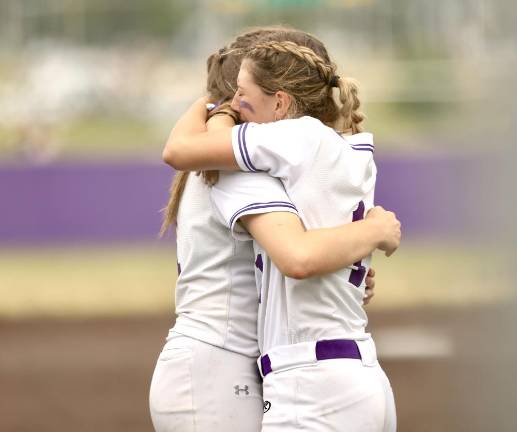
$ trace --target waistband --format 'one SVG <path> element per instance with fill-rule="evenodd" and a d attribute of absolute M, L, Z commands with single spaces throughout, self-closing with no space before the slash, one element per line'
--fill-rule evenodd
<path fill-rule="evenodd" d="M 257 362 L 259 371 L 263 378 L 270 373 L 314 364 L 321 360 L 345 358 L 361 360 L 364 366 L 373 366 L 377 364 L 377 358 L 375 346 L 372 338 L 367 333 L 364 339 L 340 339 L 322 340 L 315 342 L 308 342 L 276 347 L 272 349 L 266 354 L 258 358 Z"/>

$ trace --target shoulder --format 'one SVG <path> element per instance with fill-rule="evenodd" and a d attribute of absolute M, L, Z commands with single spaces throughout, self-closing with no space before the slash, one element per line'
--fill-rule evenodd
<path fill-rule="evenodd" d="M 287 119 L 276 122 L 278 124 L 282 127 L 290 130 L 300 135 L 304 134 L 309 134 L 314 135 L 321 132 L 328 128 L 320 120 L 313 117 L 308 116 L 304 116 L 299 118 L 293 119 Z"/>
<path fill-rule="evenodd" d="M 220 172 L 219 182 L 212 188 L 215 190 L 223 190 L 230 193 L 236 191 L 246 191 L 249 193 L 255 193 L 258 191 L 268 189 L 278 190 L 279 189 L 283 190 L 284 188 L 280 180 L 271 176 L 264 172 Z"/>
<path fill-rule="evenodd" d="M 307 116 L 298 118 L 292 119 L 285 119 L 267 123 L 245 123 L 237 127 L 239 130 L 246 131 L 246 129 L 251 130 L 270 131 L 273 133 L 277 133 L 299 135 L 313 134 L 318 131 L 328 128 L 319 120 L 315 118 Z"/>
<path fill-rule="evenodd" d="M 351 150 L 371 152 L 373 154 L 375 151 L 375 147 L 373 138 L 373 134 L 368 132 L 362 132 L 355 134 L 351 135 L 343 136 L 344 140 L 349 144 Z"/>
<path fill-rule="evenodd" d="M 369 144 L 373 145 L 373 134 L 369 132 L 363 132 L 355 134 L 346 136 L 343 137 L 347 140 L 347 141 L 354 145 L 359 144 Z"/>

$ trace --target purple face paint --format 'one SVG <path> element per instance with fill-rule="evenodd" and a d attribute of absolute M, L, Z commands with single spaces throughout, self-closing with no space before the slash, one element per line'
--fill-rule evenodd
<path fill-rule="evenodd" d="M 250 111 L 250 112 L 254 114 L 255 112 L 252 106 L 248 103 L 244 101 L 240 101 L 239 103 L 239 107 L 242 109 L 246 109 Z"/>

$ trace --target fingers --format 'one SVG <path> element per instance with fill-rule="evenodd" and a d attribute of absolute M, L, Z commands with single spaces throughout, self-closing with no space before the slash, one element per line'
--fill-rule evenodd
<path fill-rule="evenodd" d="M 373 297 L 375 295 L 374 291 L 375 285 L 375 273 L 376 273 L 374 269 L 370 267 L 366 276 L 365 281 L 366 285 L 365 294 L 363 300 L 363 305 L 367 305 Z"/>
<path fill-rule="evenodd" d="M 386 211 L 385 210 L 382 206 L 375 206 L 368 210 L 368 211 L 365 218 L 374 217 L 377 215 L 381 214 Z"/>
<path fill-rule="evenodd" d="M 375 278 L 373 277 L 367 276 L 365 280 L 366 288 L 368 290 L 373 290 L 375 287 Z"/>
<path fill-rule="evenodd" d="M 363 305 L 368 305 L 373 297 L 375 296 L 373 289 L 367 288 L 366 287 L 365 294 L 365 295 L 363 299 Z"/>

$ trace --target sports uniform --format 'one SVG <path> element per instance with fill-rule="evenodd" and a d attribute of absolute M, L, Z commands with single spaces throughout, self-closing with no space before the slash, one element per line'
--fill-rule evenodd
<path fill-rule="evenodd" d="M 200 432 L 207 431 L 231 431 L 258 432 L 260 428 L 262 413 L 262 392 L 256 364 L 258 354 L 257 339 L 257 318 L 258 302 L 253 265 L 253 251 L 251 241 L 240 242 L 232 238 L 227 227 L 221 224 L 212 209 L 208 187 L 199 176 L 189 175 L 177 216 L 177 251 L 179 275 L 176 288 L 176 324 L 170 331 L 165 345 L 157 361 L 150 388 L 150 408 L 152 421 L 156 431 Z M 269 211 L 295 211 L 279 181 L 261 173 L 255 177 L 255 194 L 270 197 L 274 202 L 268 207 Z"/>
<path fill-rule="evenodd" d="M 266 412 L 263 419 L 263 432 L 304 430 L 317 431 L 394 431 L 396 427 L 395 409 L 392 391 L 387 378 L 377 362 L 374 342 L 365 330 L 367 318 L 362 306 L 365 285 L 364 280 L 370 264 L 370 257 L 338 272 L 304 280 L 295 280 L 283 276 L 259 246 L 255 244 L 257 275 L 262 280 L 259 311 L 258 339 L 261 355 L 258 362 L 264 378 L 263 388 Z M 363 218 L 366 210 L 372 207 L 376 173 L 373 157 L 374 146 L 371 133 L 361 133 L 344 138 L 311 116 L 265 124 L 244 123 L 232 129 L 232 143 L 236 160 L 242 171 L 254 172 L 263 171 L 280 179 L 307 229 L 331 227 Z M 235 176 L 217 184 L 212 191 L 212 198 L 220 216 L 237 238 L 246 238 L 236 221 L 258 206 L 253 191 L 243 186 L 243 176 Z"/>

